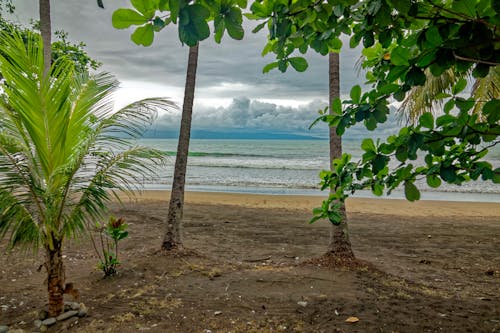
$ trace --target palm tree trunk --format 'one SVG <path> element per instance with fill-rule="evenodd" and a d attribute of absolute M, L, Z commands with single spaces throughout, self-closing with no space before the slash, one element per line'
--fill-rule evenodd
<path fill-rule="evenodd" d="M 339 226 L 331 224 L 330 231 L 330 235 L 328 247 L 328 253 L 333 254 L 341 261 L 352 260 L 354 259 L 354 255 L 351 246 L 348 229 L 345 204 L 341 206 L 342 221 Z M 340 86 L 339 63 L 339 54 L 332 51 L 329 55 L 329 88 L 330 114 L 332 111 L 332 103 L 335 98 L 340 96 Z M 330 127 L 329 132 L 330 154 L 330 162 L 332 163 L 334 159 L 340 158 L 342 154 L 342 143 L 341 136 L 337 135 L 335 127 Z"/>
<path fill-rule="evenodd" d="M 48 275 L 47 281 L 49 300 L 48 313 L 50 317 L 55 317 L 64 311 L 64 294 L 65 278 L 64 267 L 62 257 L 62 242 L 53 240 L 53 249 L 46 247 L 46 267 Z"/>
<path fill-rule="evenodd" d="M 162 245 L 163 250 L 171 250 L 177 248 L 182 248 L 182 241 L 181 228 L 183 213 L 184 198 L 185 180 L 188 156 L 190 138 L 192 114 L 198 57 L 198 44 L 189 48 L 189 54 L 186 79 L 182 114 L 179 138 L 175 165 L 173 182 L 167 219 L 167 228 Z"/>
<path fill-rule="evenodd" d="M 39 0 L 40 29 L 43 45 L 44 69 L 44 76 L 46 77 L 50 70 L 52 57 L 51 42 L 51 25 L 50 4 L 50 0 Z"/>

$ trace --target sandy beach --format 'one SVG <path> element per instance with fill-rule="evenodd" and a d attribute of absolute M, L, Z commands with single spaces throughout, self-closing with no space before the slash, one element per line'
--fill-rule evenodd
<path fill-rule="evenodd" d="M 410 202 L 405 200 L 382 198 L 348 198 L 346 203 L 348 213 L 354 214 L 359 213 L 383 214 L 388 215 L 442 217 L 463 216 L 486 217 L 500 217 L 500 203 L 463 202 L 443 201 L 424 201 Z M 187 203 L 217 205 L 234 205 L 243 207 L 264 208 L 277 208 L 310 210 L 321 205 L 326 196 L 277 195 L 246 194 L 215 192 L 186 192 L 185 200 Z M 156 191 L 145 191 L 137 195 L 136 200 L 143 201 L 154 200 L 167 201 L 169 197 L 169 191 L 154 190 Z"/>
<path fill-rule="evenodd" d="M 159 250 L 168 206 L 168 191 L 146 191 L 132 201 L 124 197 L 123 205 L 113 203 L 110 208 L 115 217 L 124 217 L 129 225 L 130 235 L 121 246 L 119 275 L 103 279 L 90 243 L 86 239 L 68 242 L 65 252 L 66 277 L 80 290 L 81 299 L 89 308 L 89 316 L 57 324 L 49 332 L 135 332 L 145 330 L 149 332 L 326 332 L 491 332 L 500 330 L 500 299 L 498 293 L 500 282 L 500 204 L 435 201 L 407 202 L 403 200 L 349 198 L 347 205 L 351 241 L 356 256 L 367 264 L 366 268 L 350 271 L 303 265 L 304 261 L 325 253 L 330 226 L 324 220 L 309 226 L 312 207 L 318 206 L 324 198 L 313 196 L 285 196 L 190 192 L 186 193 L 183 232 L 187 253 L 167 256 Z M 43 253 L 33 257 L 16 250 L 0 257 L 0 323 L 30 331 L 35 312 L 46 303 L 45 271 L 36 271 L 43 261 Z M 345 322 L 353 316 L 360 320 L 355 323 Z"/>

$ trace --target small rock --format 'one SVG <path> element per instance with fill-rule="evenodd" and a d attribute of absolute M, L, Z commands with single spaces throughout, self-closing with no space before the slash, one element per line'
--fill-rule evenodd
<path fill-rule="evenodd" d="M 88 315 L 88 308 L 83 304 L 85 303 L 81 303 L 79 304 L 80 308 L 77 315 L 79 316 L 77 317 L 84 317 Z"/>
<path fill-rule="evenodd" d="M 214 314 L 215 316 L 223 314 L 222 313 L 222 311 L 215 311 Z"/>
<path fill-rule="evenodd" d="M 34 326 L 39 329 L 42 325 L 42 321 L 38 319 L 34 321 Z"/>
<path fill-rule="evenodd" d="M 14 330 L 9 330 L 8 333 L 27 333 L 22 329 L 12 329 Z"/>
<path fill-rule="evenodd" d="M 45 310 L 43 309 L 38 312 L 38 319 L 43 321 L 43 320 L 47 319 L 48 315 L 48 312 Z"/>
<path fill-rule="evenodd" d="M 304 301 L 301 301 L 297 302 L 298 305 L 302 307 L 306 307 L 308 304 L 308 302 Z"/>
<path fill-rule="evenodd" d="M 74 310 L 72 310 L 63 313 L 56 318 L 57 321 L 63 321 L 74 316 L 78 314 L 78 311 Z"/>
<path fill-rule="evenodd" d="M 7 333 L 9 331 L 9 327 L 4 325 L 0 325 L 0 333 Z"/>
<path fill-rule="evenodd" d="M 47 326 L 43 325 L 39 328 L 39 331 L 42 333 L 47 332 L 48 328 Z"/>
<path fill-rule="evenodd" d="M 350 323 L 355 323 L 359 322 L 359 318 L 354 316 L 350 316 L 352 317 L 348 317 L 345 321 L 345 322 Z"/>
<path fill-rule="evenodd" d="M 56 318 L 50 317 L 52 318 L 48 318 L 42 321 L 42 325 L 49 326 L 54 325 L 56 322 L 57 321 Z"/>
<path fill-rule="evenodd" d="M 64 307 L 65 311 L 74 310 L 79 310 L 80 306 L 80 304 L 76 302 L 65 302 Z"/>

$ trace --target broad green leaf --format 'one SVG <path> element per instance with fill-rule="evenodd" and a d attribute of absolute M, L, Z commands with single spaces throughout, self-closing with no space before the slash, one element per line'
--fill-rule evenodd
<path fill-rule="evenodd" d="M 147 24 L 147 25 L 140 27 L 137 28 L 131 36 L 132 41 L 138 45 L 149 46 L 151 45 L 154 39 L 154 29 L 152 24 Z"/>
<path fill-rule="evenodd" d="M 129 27 L 132 25 L 142 25 L 148 22 L 148 19 L 139 13 L 131 9 L 118 9 L 113 13 L 112 18 L 112 24 L 114 28 L 119 29 L 124 29 Z"/>
<path fill-rule="evenodd" d="M 416 186 L 411 182 L 409 181 L 405 181 L 404 186 L 404 190 L 406 199 L 410 201 L 415 201 L 420 199 L 420 192 Z"/>
<path fill-rule="evenodd" d="M 456 0 L 452 2 L 452 9 L 460 14 L 463 14 L 470 17 L 474 17 L 476 16 L 475 11 L 475 6 L 477 2 L 476 1 L 468 0 Z"/>
<path fill-rule="evenodd" d="M 301 57 L 293 57 L 288 59 L 291 65 L 295 70 L 299 72 L 303 72 L 308 68 L 308 64 L 305 58 Z"/>
<path fill-rule="evenodd" d="M 426 181 L 428 185 L 432 188 L 438 188 L 441 184 L 441 180 L 438 176 L 434 175 L 427 175 L 426 177 Z"/>
<path fill-rule="evenodd" d="M 361 87 L 358 85 L 354 85 L 356 86 L 353 86 L 350 92 L 350 96 L 354 104 L 359 104 L 361 100 Z"/>
<path fill-rule="evenodd" d="M 375 183 L 371 185 L 372 193 L 376 195 L 377 196 L 381 196 L 383 195 L 384 185 L 379 183 Z"/>
<path fill-rule="evenodd" d="M 461 92 L 466 88 L 467 84 L 467 80 L 464 78 L 460 78 L 455 84 L 452 88 L 452 93 L 455 95 L 459 94 Z"/>
<path fill-rule="evenodd" d="M 427 112 L 423 114 L 422 114 L 419 119 L 419 124 L 423 127 L 425 127 L 431 129 L 434 127 L 434 118 L 431 112 Z"/>
<path fill-rule="evenodd" d="M 159 5 L 159 1 L 157 0 L 130 0 L 133 7 L 143 15 L 149 19 L 151 19 Z"/>
<path fill-rule="evenodd" d="M 408 73 L 406 75 L 405 81 L 408 85 L 413 86 L 421 86 L 425 84 L 426 78 L 425 74 L 424 74 L 423 70 L 417 67 L 412 67 Z"/>
<path fill-rule="evenodd" d="M 263 22 L 256 26 L 252 31 L 252 33 L 256 33 L 263 29 L 267 24 L 268 22 L 266 21 L 264 22 Z"/>
<path fill-rule="evenodd" d="M 410 53 L 408 49 L 400 46 L 397 46 L 391 53 L 391 63 L 395 65 L 396 66 L 409 66 L 409 61 Z"/>
<path fill-rule="evenodd" d="M 375 144 L 371 138 L 367 138 L 362 141 L 361 147 L 363 150 L 368 152 L 371 151 L 375 152 L 376 150 Z"/>
<path fill-rule="evenodd" d="M 426 40 L 432 47 L 436 47 L 442 44 L 443 41 L 441 37 L 437 26 L 432 26 L 425 32 L 425 36 Z"/>

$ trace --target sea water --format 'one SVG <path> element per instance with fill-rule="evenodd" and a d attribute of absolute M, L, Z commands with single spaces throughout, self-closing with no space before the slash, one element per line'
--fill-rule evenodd
<path fill-rule="evenodd" d="M 329 169 L 329 145 L 327 140 L 239 140 L 191 139 L 186 180 L 187 190 L 274 194 L 327 195 L 320 191 L 319 171 Z M 417 183 L 422 192 L 422 199 L 466 201 L 479 201 L 500 202 L 500 185 L 482 181 L 469 182 L 460 186 L 444 184 L 439 189 L 431 189 L 422 181 Z M 141 144 L 161 150 L 168 156 L 168 166 L 161 173 L 161 179 L 145 183 L 147 189 L 167 189 L 171 186 L 177 146 L 177 139 L 141 139 Z M 352 155 L 354 160 L 359 159 L 363 153 L 358 140 L 343 140 L 343 151 Z M 488 156 L 489 161 L 496 167 L 500 167 L 500 149 L 495 149 Z M 373 197 L 370 191 L 361 191 L 354 196 Z M 401 190 L 392 192 L 391 198 L 400 198 L 404 196 Z"/>

